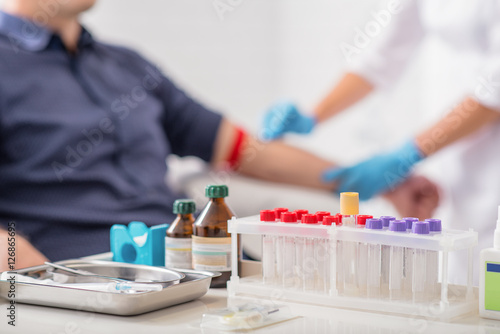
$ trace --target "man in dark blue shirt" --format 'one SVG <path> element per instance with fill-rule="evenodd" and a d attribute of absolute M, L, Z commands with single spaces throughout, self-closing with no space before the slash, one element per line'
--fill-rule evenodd
<path fill-rule="evenodd" d="M 18 232 L 22 233 L 30 240 L 21 239 L 19 259 L 27 261 L 24 265 L 40 262 L 46 255 L 51 261 L 109 251 L 109 229 L 112 224 L 140 220 L 152 225 L 172 221 L 172 204 L 176 196 L 163 180 L 167 169 L 165 158 L 170 154 L 199 157 L 217 167 L 231 159 L 241 173 L 261 178 L 327 189 L 334 186 L 322 184 L 320 174 L 333 164 L 281 143 L 260 144 L 225 120 L 222 116 L 207 109 L 191 99 L 150 63 L 131 50 L 98 42 L 78 23 L 78 15 L 93 4 L 94 0 L 78 0 L 50 3 L 50 15 L 45 15 L 47 3 L 28 0 L 8 0 L 0 18 L 0 227 L 14 220 Z M 247 149 L 259 145 L 259 149 Z"/>

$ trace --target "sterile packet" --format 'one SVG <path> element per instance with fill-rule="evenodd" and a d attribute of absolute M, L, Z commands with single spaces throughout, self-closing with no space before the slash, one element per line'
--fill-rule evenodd
<path fill-rule="evenodd" d="M 298 317 L 293 316 L 287 306 L 277 305 L 265 305 L 254 303 L 247 303 L 242 305 L 230 307 L 203 314 L 201 325 L 203 333 L 216 333 L 220 331 L 249 331 L 293 319 Z"/>

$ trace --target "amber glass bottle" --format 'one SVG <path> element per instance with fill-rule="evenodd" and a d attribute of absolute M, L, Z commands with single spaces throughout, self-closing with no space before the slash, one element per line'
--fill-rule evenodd
<path fill-rule="evenodd" d="M 192 239 L 194 218 L 193 214 L 196 209 L 194 201 L 190 200 L 175 200 L 173 207 L 173 213 L 177 214 L 177 218 L 172 223 L 166 232 L 165 245 L 165 266 L 170 268 L 191 269 L 192 267 Z"/>
<path fill-rule="evenodd" d="M 222 272 L 221 276 L 213 279 L 210 287 L 226 287 L 226 283 L 229 279 L 231 274 L 231 239 L 229 234 L 227 221 L 235 215 L 225 202 L 224 198 L 228 196 L 228 188 L 224 185 L 208 185 L 205 190 L 205 195 L 209 198 L 208 202 L 194 224 L 193 233 L 193 266 L 195 270 L 204 270 Z"/>

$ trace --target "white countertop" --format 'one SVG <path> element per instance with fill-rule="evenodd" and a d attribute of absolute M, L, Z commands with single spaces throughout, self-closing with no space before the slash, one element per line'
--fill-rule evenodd
<path fill-rule="evenodd" d="M 163 333 L 201 333 L 200 324 L 203 314 L 212 310 L 227 307 L 227 293 L 225 289 L 211 289 L 207 294 L 198 300 L 141 315 L 125 317 L 21 304 L 16 304 L 16 327 L 8 326 L 7 309 L 8 303 L 0 298 L 0 333 L 48 333 L 53 334 L 116 333 Z M 429 321 L 423 319 L 419 319 L 378 314 L 310 305 L 288 303 L 293 314 L 302 317 L 254 331 L 254 333 L 333 333 L 454 333 L 500 333 L 500 321 L 479 318 L 477 314 L 458 319 L 449 323 Z M 231 299 L 231 302 L 246 301 L 239 297 L 237 300 Z"/>

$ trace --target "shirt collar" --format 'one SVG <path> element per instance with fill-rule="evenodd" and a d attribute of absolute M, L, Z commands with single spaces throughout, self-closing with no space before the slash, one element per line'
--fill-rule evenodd
<path fill-rule="evenodd" d="M 26 19 L 11 15 L 0 10 L 0 33 L 8 37 L 13 47 L 18 47 L 28 51 L 40 51 L 46 49 L 53 38 L 58 36 L 48 29 Z M 79 47 L 85 46 L 92 43 L 93 39 L 90 33 L 83 27 L 78 44 Z"/>

